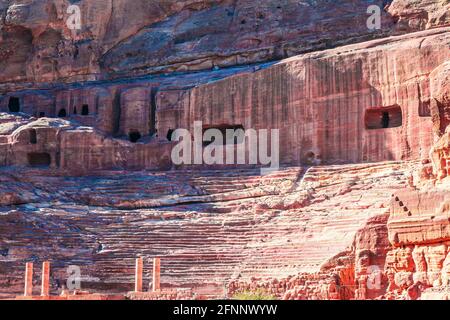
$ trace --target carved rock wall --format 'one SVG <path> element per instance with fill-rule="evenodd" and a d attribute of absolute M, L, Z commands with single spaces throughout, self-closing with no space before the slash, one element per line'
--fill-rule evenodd
<path fill-rule="evenodd" d="M 4 96 L 0 103 L 0 110 L 9 111 L 13 99 L 17 99 L 23 111 L 35 116 L 59 116 L 86 126 L 97 128 L 106 137 L 131 138 L 136 133 L 140 142 L 167 145 L 171 130 L 182 128 L 193 129 L 194 121 L 202 121 L 206 127 L 241 126 L 245 129 L 280 129 L 280 155 L 282 163 L 293 165 L 313 163 L 368 162 L 427 158 L 433 141 L 433 116 L 439 94 L 436 88 L 443 88 L 442 82 L 437 82 L 444 62 L 450 55 L 447 44 L 450 40 L 448 30 L 444 28 L 411 35 L 401 36 L 386 40 L 379 40 L 300 56 L 284 60 L 278 63 L 189 76 L 142 79 L 131 83 L 96 83 L 80 88 L 76 86 L 57 87 L 52 89 L 14 92 Z M 108 160 L 103 168 L 109 169 L 114 161 Z M 139 167 L 143 162 L 137 162 L 132 167 Z"/>
<path fill-rule="evenodd" d="M 405 36 L 392 40 L 382 40 L 291 58 L 257 72 L 237 75 L 223 80 L 199 86 L 185 93 L 162 91 L 158 96 L 158 105 L 168 104 L 162 111 L 158 131 L 166 132 L 176 127 L 191 128 L 195 120 L 201 120 L 207 126 L 217 126 L 221 124 L 241 125 L 245 128 L 280 128 L 280 146 L 283 163 L 305 163 L 312 153 L 318 160 L 329 163 L 342 161 L 355 162 L 427 158 L 433 139 L 429 114 L 420 114 L 424 103 L 429 106 L 430 96 L 429 74 L 449 57 L 449 51 L 440 44 L 446 42 L 447 34 L 432 35 L 427 33 L 422 36 Z M 383 128 L 382 113 L 387 113 L 390 121 L 387 128 Z M 415 61 L 412 66 L 411 59 Z"/>

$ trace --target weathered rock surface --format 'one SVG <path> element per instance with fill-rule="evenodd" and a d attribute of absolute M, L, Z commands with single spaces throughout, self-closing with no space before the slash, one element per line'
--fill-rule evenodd
<path fill-rule="evenodd" d="M 77 130 L 60 130 L 51 137 L 41 137 L 37 129 L 37 146 L 31 148 L 26 136 L 31 133 L 26 130 L 13 131 L 10 123 L 1 125 L 5 133 L 0 141 L 0 150 L 5 150 L 1 165 L 22 165 L 28 161 L 25 154 L 21 157 L 14 152 L 17 147 L 26 150 L 40 149 L 52 159 L 51 163 L 61 168 L 83 171 L 103 169 L 157 169 L 170 168 L 170 151 L 174 143 L 170 141 L 170 132 L 179 128 L 193 129 L 194 121 L 202 121 L 204 127 L 241 126 L 245 129 L 280 129 L 280 160 L 283 165 L 323 164 L 426 159 L 434 140 L 432 128 L 437 125 L 433 117 L 437 115 L 444 125 L 445 106 L 445 68 L 449 53 L 450 33 L 448 27 L 431 30 L 301 55 L 274 63 L 183 75 L 144 78 L 129 82 L 122 81 L 90 83 L 82 87 L 74 85 L 48 87 L 10 92 L 0 100 L 0 111 L 21 111 L 35 117 L 60 117 L 73 123 Z M 53 150 L 43 150 L 41 143 L 54 145 Z M 386 115 L 387 123 L 382 122 Z"/>
<path fill-rule="evenodd" d="M 354 165 L 313 168 L 306 172 L 300 168 L 286 169 L 262 178 L 257 170 L 221 171 L 178 171 L 171 173 L 100 173 L 96 176 L 80 177 L 65 177 L 49 171 L 21 171 L 11 175 L 21 183 L 32 186 L 36 199 L 13 209 L 6 207 L 2 210 L 0 247 L 5 254 L 0 257 L 2 268 L 1 292 L 20 293 L 23 283 L 23 261 L 32 260 L 36 262 L 47 259 L 52 260 L 52 293 L 58 293 L 65 282 L 67 265 L 80 265 L 83 276 L 83 289 L 116 293 L 130 291 L 133 285 L 133 260 L 138 255 L 145 257 L 148 268 L 152 257 L 159 256 L 162 260 L 162 285 L 166 288 L 187 288 L 200 295 L 218 297 L 235 292 L 245 287 L 241 282 L 250 281 L 256 286 L 286 278 L 294 279 L 301 271 L 311 284 L 302 297 L 313 298 L 308 292 L 316 290 L 313 273 L 328 281 L 337 277 L 346 283 L 340 288 L 345 292 L 335 298 L 355 298 L 353 267 L 358 252 L 372 250 L 374 255 L 384 252 L 370 236 L 364 236 L 359 230 L 386 213 L 391 192 L 406 187 L 408 173 L 415 164 L 384 163 L 376 165 Z M 300 284 L 292 279 L 290 286 L 276 284 L 274 294 L 281 298 L 288 290 Z M 4 186 L 17 185 L 13 179 Z M 382 264 L 376 257 L 371 263 Z M 377 236 L 387 238 L 386 233 Z M 152 272 L 146 268 L 146 276 Z M 300 204 L 298 199 L 307 199 Z"/>
<path fill-rule="evenodd" d="M 63 81 L 92 80 L 111 76 L 178 71 L 192 71 L 226 67 L 284 58 L 305 52 L 324 49 L 348 43 L 360 42 L 376 37 L 421 30 L 448 24 L 448 5 L 437 0 L 423 1 L 369 1 L 365 0 L 339 1 L 293 1 L 263 0 L 256 5 L 250 0 L 189 0 L 179 1 L 113 0 L 76 2 L 80 9 L 81 17 L 81 30 L 68 29 L 67 22 L 74 11 L 68 11 L 71 1 L 65 0 L 25 1 L 5 0 L 0 3 L 0 70 L 0 82 Z M 374 31 L 367 29 L 367 9 L 370 5 L 378 5 L 382 10 L 382 28 Z"/>
<path fill-rule="evenodd" d="M 163 293 L 127 294 L 132 299 L 169 299 L 232 296 L 238 292 L 259 291 L 284 299 L 448 299 L 450 295 L 450 200 L 448 194 L 450 169 L 449 20 L 447 1 L 271 1 L 229 0 L 143 1 L 108 0 L 74 2 L 81 7 L 81 31 L 67 29 L 67 8 L 72 0 L 0 0 L 0 227 L 0 296 L 9 297 L 22 293 L 24 262 L 52 261 L 51 293 L 61 293 L 69 264 L 81 267 L 83 288 L 97 292 L 125 294 L 133 288 L 134 260 L 138 255 L 146 259 L 145 280 L 150 279 L 150 259 L 161 256 Z M 237 127 L 280 130 L 280 157 L 283 169 L 261 177 L 259 167 L 174 166 L 170 159 L 172 130 L 180 128 L 192 129 L 194 121 L 202 121 L 205 128 Z M 371 3 L 383 7 L 381 30 L 371 32 L 367 27 L 367 8 Z"/>

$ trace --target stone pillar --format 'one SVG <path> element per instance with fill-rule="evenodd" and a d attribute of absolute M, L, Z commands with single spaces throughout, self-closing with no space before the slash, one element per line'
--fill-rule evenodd
<path fill-rule="evenodd" d="M 140 293 L 138 292 L 142 292 L 143 288 L 143 258 L 141 257 L 136 259 L 135 274 L 135 292 Z"/>
<path fill-rule="evenodd" d="M 33 280 L 33 263 L 31 262 L 27 262 L 29 263 L 26 263 L 25 277 L 25 281 L 24 296 L 28 297 L 31 296 L 32 296 L 33 286 L 32 282 Z"/>
<path fill-rule="evenodd" d="M 49 297 L 49 292 L 50 272 L 50 264 L 47 260 L 46 262 L 43 262 L 42 269 L 42 279 L 41 292 L 41 296 Z"/>
<path fill-rule="evenodd" d="M 160 258 L 154 258 L 153 263 L 153 291 L 155 292 L 160 290 Z"/>

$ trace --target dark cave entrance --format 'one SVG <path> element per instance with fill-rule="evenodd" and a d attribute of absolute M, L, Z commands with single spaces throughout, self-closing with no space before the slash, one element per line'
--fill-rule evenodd
<path fill-rule="evenodd" d="M 35 129 L 31 129 L 29 132 L 30 136 L 29 135 L 30 141 L 30 143 L 33 144 L 37 144 L 37 133 Z"/>
<path fill-rule="evenodd" d="M 158 88 L 152 88 L 151 92 L 150 103 L 151 106 L 149 124 L 150 124 L 150 128 L 149 135 L 151 136 L 157 133 L 156 122 L 157 98 L 156 98 L 158 90 Z"/>
<path fill-rule="evenodd" d="M 383 112 L 381 122 L 382 128 L 389 128 L 390 118 L 389 113 L 387 112 Z"/>
<path fill-rule="evenodd" d="M 366 110 L 365 119 L 365 123 L 366 129 L 382 129 L 393 128 L 402 126 L 402 111 L 400 106 L 394 105 L 395 106 L 385 107 L 373 108 Z"/>
<path fill-rule="evenodd" d="M 141 138 L 141 134 L 137 131 L 131 131 L 129 134 L 129 141 L 133 143 L 134 143 L 138 142 Z"/>
<path fill-rule="evenodd" d="M 172 141 L 172 136 L 174 132 L 174 131 L 173 129 L 169 129 L 167 133 L 167 136 L 166 137 L 168 141 Z"/>
<path fill-rule="evenodd" d="M 89 114 L 89 106 L 86 104 L 82 106 L 82 108 L 81 115 L 84 116 L 88 116 Z"/>
<path fill-rule="evenodd" d="M 421 101 L 419 105 L 419 117 L 431 117 L 431 105 L 430 100 L 426 100 L 428 101 Z"/>
<path fill-rule="evenodd" d="M 58 114 L 58 117 L 62 118 L 67 116 L 66 108 L 65 110 L 64 108 L 60 110 Z"/>
<path fill-rule="evenodd" d="M 33 167 L 49 167 L 51 163 L 51 158 L 50 154 L 46 153 L 30 153 L 27 155 L 28 159 L 28 164 Z"/>
<path fill-rule="evenodd" d="M 218 130 L 221 132 L 223 139 L 223 145 L 237 145 L 243 143 L 245 140 L 245 128 L 241 125 L 234 125 L 223 124 L 215 126 L 203 126 L 203 136 L 207 130 L 214 129 Z M 215 143 L 214 139 L 213 141 L 204 141 L 203 146 L 207 146 Z"/>
<path fill-rule="evenodd" d="M 15 113 L 20 112 L 20 99 L 17 97 L 10 97 L 9 100 L 8 106 L 9 112 L 11 112 Z"/>

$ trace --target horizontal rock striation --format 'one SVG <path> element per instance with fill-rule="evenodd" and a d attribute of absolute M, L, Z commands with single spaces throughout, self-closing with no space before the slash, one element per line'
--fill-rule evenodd
<path fill-rule="evenodd" d="M 405 188 L 409 171 L 415 164 L 386 163 L 377 165 L 346 165 L 346 166 L 318 167 L 305 172 L 300 168 L 285 169 L 269 176 L 259 176 L 258 170 L 123 174 L 105 173 L 90 177 L 65 177 L 47 170 L 27 170 L 12 175 L 14 178 L 5 185 L 17 185 L 18 182 L 33 186 L 33 197 L 24 204 L 13 207 L 2 207 L 0 248 L 4 254 L 0 256 L 2 293 L 19 294 L 21 292 L 24 261 L 52 260 L 52 291 L 56 295 L 67 278 L 66 268 L 70 265 L 79 265 L 82 271 L 82 288 L 96 292 L 122 293 L 133 289 L 134 263 L 136 256 L 145 257 L 145 281 L 151 278 L 151 259 L 156 256 L 161 257 L 162 287 L 167 289 L 191 289 L 196 294 L 210 297 L 230 296 L 245 286 L 235 284 L 253 280 L 257 283 L 296 277 L 299 273 L 330 280 L 340 274 L 347 285 L 351 287 L 340 298 L 351 298 L 355 296 L 354 275 L 355 247 L 358 253 L 363 245 L 354 245 L 355 239 L 365 238 L 357 235 L 360 229 L 388 209 L 386 201 L 394 190 Z M 149 202 L 150 199 L 168 199 L 176 195 L 176 200 L 161 203 Z M 282 298 L 287 290 L 296 287 L 284 286 L 275 294 Z M 369 250 L 367 240 L 357 240 L 357 243 L 364 243 L 364 250 Z M 313 298 L 305 293 L 304 298 Z"/>

